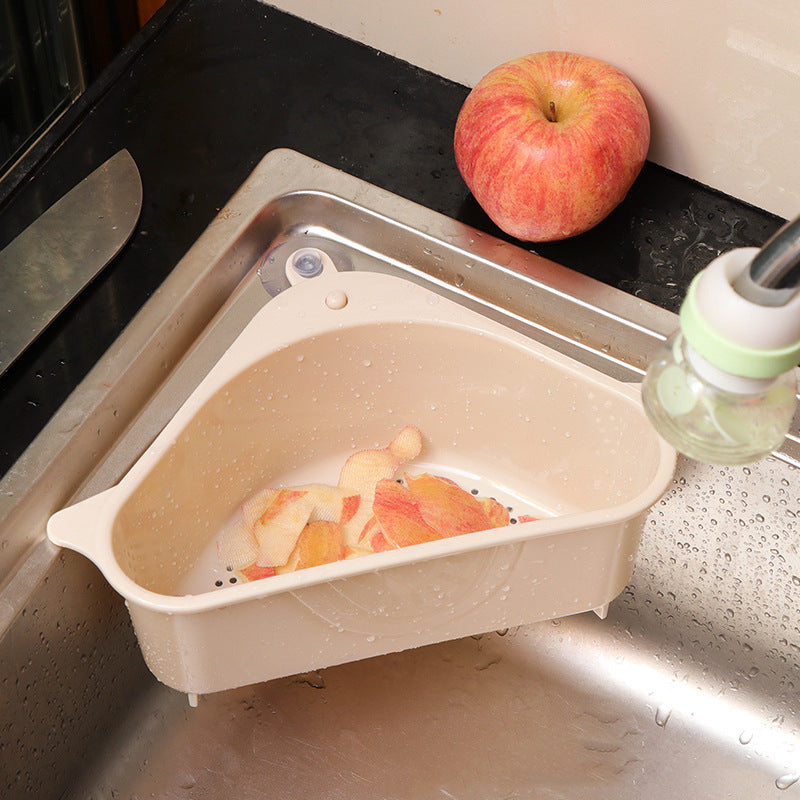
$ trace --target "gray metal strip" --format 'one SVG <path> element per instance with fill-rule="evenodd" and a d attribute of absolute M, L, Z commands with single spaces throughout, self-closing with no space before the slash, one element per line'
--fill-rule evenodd
<path fill-rule="evenodd" d="M 0 375 L 10 366 L 55 318 L 116 255 L 129 239 L 138 221 L 142 203 L 142 184 L 137 166 L 127 150 L 121 150 L 93 172 L 59 200 L 10 243 L 0 254 Z"/>

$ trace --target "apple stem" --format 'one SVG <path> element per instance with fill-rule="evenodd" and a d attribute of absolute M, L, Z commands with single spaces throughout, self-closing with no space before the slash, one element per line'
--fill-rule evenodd
<path fill-rule="evenodd" d="M 549 107 L 547 117 L 550 122 L 556 122 L 557 120 L 556 109 L 554 101 L 550 100 L 549 103 Z"/>

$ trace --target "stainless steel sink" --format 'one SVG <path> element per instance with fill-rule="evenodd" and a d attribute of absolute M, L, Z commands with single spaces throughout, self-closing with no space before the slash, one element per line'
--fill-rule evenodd
<path fill-rule="evenodd" d="M 656 346 L 675 326 L 674 315 L 289 151 L 268 155 L 156 294 L 3 481 L 0 493 L 0 796 L 7 798 L 463 798 L 631 799 L 800 797 L 800 582 L 798 441 L 796 425 L 779 454 L 749 467 L 721 468 L 680 461 L 672 488 L 648 516 L 632 579 L 603 620 L 592 613 L 445 643 L 203 697 L 193 709 L 185 697 L 157 683 L 143 665 L 123 604 L 87 559 L 51 547 L 43 530 L 50 512 L 117 482 L 257 309 L 288 285 L 281 271 L 286 256 L 300 245 L 325 248 L 340 268 L 397 273 L 447 295 L 619 379 L 637 381 Z"/>

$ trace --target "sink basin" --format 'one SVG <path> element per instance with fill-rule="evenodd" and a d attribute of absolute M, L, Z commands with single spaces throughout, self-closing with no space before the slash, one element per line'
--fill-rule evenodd
<path fill-rule="evenodd" d="M 124 604 L 86 558 L 54 547 L 45 539 L 45 520 L 57 509 L 111 487 L 137 459 L 259 308 L 290 285 L 278 266 L 300 245 L 324 248 L 342 269 L 400 275 L 622 382 L 638 382 L 651 355 L 676 324 L 674 315 L 289 151 L 274 151 L 264 160 L 3 482 L 0 503 L 0 791 L 4 797 L 287 798 L 542 798 L 582 800 L 694 797 L 759 798 L 800 796 L 800 550 L 796 539 L 800 489 L 796 425 L 779 453 L 755 465 L 725 469 L 681 460 L 668 493 L 648 513 L 630 581 L 602 618 L 590 612 L 426 646 L 208 695 L 190 709 L 186 696 L 157 682 L 143 664 Z"/>

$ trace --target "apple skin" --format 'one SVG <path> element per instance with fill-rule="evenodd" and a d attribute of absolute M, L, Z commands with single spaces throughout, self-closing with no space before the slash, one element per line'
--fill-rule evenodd
<path fill-rule="evenodd" d="M 456 163 L 467 186 L 486 213 L 504 232 L 524 241 L 553 241 L 585 232 L 602 220 L 622 201 L 643 166 L 650 140 L 649 117 L 641 95 L 629 78 L 618 69 L 600 60 L 572 53 L 549 51 L 525 56 L 496 67 L 481 79 L 464 102 L 457 120 L 454 141 Z"/>

